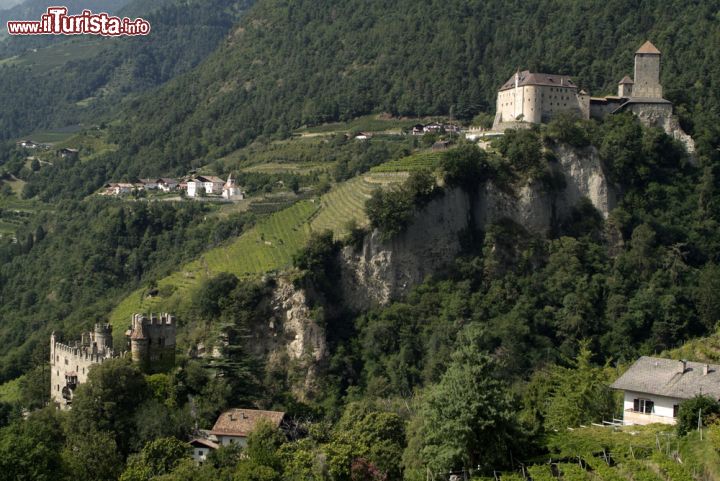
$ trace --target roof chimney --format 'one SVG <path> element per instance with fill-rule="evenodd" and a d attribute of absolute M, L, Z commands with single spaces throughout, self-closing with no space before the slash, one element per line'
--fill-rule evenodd
<path fill-rule="evenodd" d="M 686 372 L 686 367 L 687 361 L 685 360 L 680 360 L 679 373 L 680 374 L 684 374 L 685 370 Z"/>
<path fill-rule="evenodd" d="M 708 364 L 704 364 L 703 369 L 703 375 L 707 375 L 709 372 L 709 366 Z"/>

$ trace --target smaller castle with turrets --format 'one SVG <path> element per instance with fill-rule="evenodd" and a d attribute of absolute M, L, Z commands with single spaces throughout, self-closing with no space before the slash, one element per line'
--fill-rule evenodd
<path fill-rule="evenodd" d="M 81 339 L 70 344 L 61 343 L 54 331 L 50 340 L 51 401 L 64 410 L 71 407 L 74 392 L 77 387 L 87 381 L 89 370 L 93 365 L 100 364 L 109 359 L 124 357 L 129 352 L 113 350 L 112 325 L 105 323 L 97 323 L 92 331 L 81 334 Z M 151 373 L 169 369 L 174 365 L 175 353 L 176 324 L 172 315 L 166 313 L 159 316 L 139 314 L 133 315 L 130 328 L 126 333 L 129 343 L 131 359 L 145 372 Z"/>

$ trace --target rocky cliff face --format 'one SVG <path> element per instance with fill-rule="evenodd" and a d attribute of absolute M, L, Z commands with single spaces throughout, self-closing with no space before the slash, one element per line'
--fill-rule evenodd
<path fill-rule="evenodd" d="M 312 314 L 305 291 L 299 290 L 288 280 L 280 278 L 270 300 L 270 304 L 273 314 L 267 325 L 260 329 L 256 346 L 266 352 L 262 353 L 267 359 L 269 369 L 285 373 L 295 395 L 302 400 L 311 397 L 316 390 L 316 382 L 320 361 L 326 358 L 327 350 L 325 329 L 320 326 Z M 268 331 L 272 333 L 271 337 L 266 336 Z"/>
<path fill-rule="evenodd" d="M 429 204 L 417 214 L 413 222 L 402 235 L 384 242 L 376 231 L 365 237 L 361 250 L 356 252 L 351 246 L 344 249 L 340 256 L 344 297 L 350 308 L 361 310 L 385 304 L 406 294 L 416 285 L 451 262 L 461 249 L 459 238 L 462 231 L 474 225 L 476 229 L 483 229 L 485 225 L 505 219 L 509 219 L 533 233 L 545 235 L 556 220 L 563 218 L 584 198 L 588 199 L 605 218 L 616 204 L 616 190 L 609 182 L 603 170 L 597 151 L 593 148 L 578 150 L 559 146 L 555 152 L 558 162 L 552 167 L 564 176 L 566 186 L 561 192 L 550 192 L 541 184 L 533 182 L 510 189 L 502 189 L 491 182 L 484 183 L 474 199 L 458 188 L 446 191 L 445 195 Z"/>

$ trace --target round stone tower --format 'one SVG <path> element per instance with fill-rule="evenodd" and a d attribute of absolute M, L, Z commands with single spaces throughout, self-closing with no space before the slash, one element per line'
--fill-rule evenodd
<path fill-rule="evenodd" d="M 148 358 L 148 341 L 149 339 L 145 331 L 145 325 L 147 321 L 144 315 L 140 314 L 133 314 L 132 323 L 130 333 L 130 339 L 131 355 L 133 362 L 137 363 L 144 366 Z"/>
<path fill-rule="evenodd" d="M 94 341 L 97 346 L 98 351 L 103 351 L 106 349 L 111 349 L 113 344 L 112 333 L 112 327 L 110 324 L 100 323 L 96 323 L 94 327 L 93 337 Z"/>

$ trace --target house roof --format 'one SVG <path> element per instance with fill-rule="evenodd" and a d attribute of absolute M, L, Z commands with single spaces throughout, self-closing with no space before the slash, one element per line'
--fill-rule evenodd
<path fill-rule="evenodd" d="M 614 389 L 658 395 L 681 399 L 688 399 L 700 394 L 708 395 L 720 400 L 720 365 L 708 365 L 708 371 L 705 375 L 705 364 L 696 362 L 686 362 L 683 371 L 683 361 L 643 356 L 636 361 L 624 374 L 610 386 Z"/>
<path fill-rule="evenodd" d="M 190 445 L 200 447 L 204 447 L 212 449 L 217 449 L 219 448 L 219 444 L 204 438 L 195 438 L 190 441 L 189 442 Z"/>
<path fill-rule="evenodd" d="M 572 88 L 577 88 L 577 86 L 569 76 L 552 74 L 538 73 L 534 73 L 526 70 L 512 75 L 508 81 L 499 89 L 500 91 L 509 89 L 515 87 L 515 78 L 518 74 L 518 86 L 532 85 L 557 86 Z"/>
<path fill-rule="evenodd" d="M 639 54 L 655 54 L 660 55 L 661 53 L 650 41 L 646 41 L 637 51 L 636 53 Z"/>
<path fill-rule="evenodd" d="M 226 182 L 222 179 L 216 176 L 197 176 L 193 179 L 200 182 L 203 182 L 223 183 Z"/>
<path fill-rule="evenodd" d="M 275 426 L 279 427 L 285 415 L 285 412 L 268 411 L 248 409 L 231 409 L 222 413 L 218 418 L 210 433 L 217 436 L 231 436 L 246 437 L 256 426 L 262 420 L 266 420 Z"/>
<path fill-rule="evenodd" d="M 634 81 L 627 75 L 625 75 L 621 81 L 620 80 L 619 85 L 626 84 L 634 84 Z"/>

